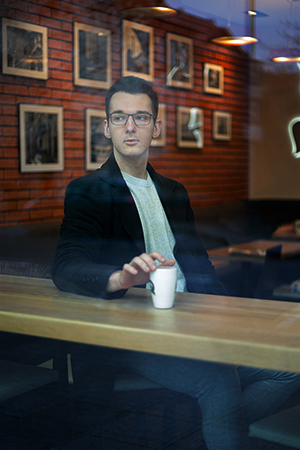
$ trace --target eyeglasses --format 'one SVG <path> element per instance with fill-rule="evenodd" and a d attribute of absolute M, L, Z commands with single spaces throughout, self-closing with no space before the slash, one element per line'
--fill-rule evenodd
<path fill-rule="evenodd" d="M 112 124 L 118 126 L 125 126 L 127 123 L 130 116 L 132 117 L 134 122 L 136 126 L 140 127 L 149 125 L 152 117 L 156 121 L 156 117 L 149 113 L 137 113 L 133 114 L 121 113 L 110 113 L 109 116 Z"/>

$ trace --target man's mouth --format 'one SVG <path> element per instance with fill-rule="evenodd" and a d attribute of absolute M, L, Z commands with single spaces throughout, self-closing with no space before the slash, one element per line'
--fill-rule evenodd
<path fill-rule="evenodd" d="M 125 140 L 125 144 L 130 145 L 135 145 L 138 141 L 138 139 L 134 138 L 129 138 Z"/>

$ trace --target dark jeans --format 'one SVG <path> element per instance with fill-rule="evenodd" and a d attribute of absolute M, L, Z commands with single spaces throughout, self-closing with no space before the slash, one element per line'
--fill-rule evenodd
<path fill-rule="evenodd" d="M 230 365 L 151 354 L 124 351 L 118 354 L 118 362 L 135 372 L 157 383 L 162 386 L 191 396 L 197 399 L 201 410 L 203 432 L 206 445 L 209 450 L 236 450 L 247 449 L 248 431 L 249 424 L 275 412 L 294 391 L 300 388 L 300 375 L 282 372 Z"/>

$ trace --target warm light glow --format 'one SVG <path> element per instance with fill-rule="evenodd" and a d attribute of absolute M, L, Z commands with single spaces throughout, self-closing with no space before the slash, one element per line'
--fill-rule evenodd
<path fill-rule="evenodd" d="M 272 60 L 275 62 L 300 62 L 300 56 L 298 57 L 287 57 L 281 56 L 283 57 L 274 57 Z"/>
<path fill-rule="evenodd" d="M 256 38 L 248 36 L 221 36 L 223 37 L 218 37 L 211 40 L 214 42 L 223 45 L 234 46 L 238 46 L 252 44 L 258 42 Z"/>
<path fill-rule="evenodd" d="M 164 17 L 171 16 L 177 14 L 177 12 L 175 9 L 165 6 L 138 6 L 129 8 L 120 11 L 120 15 L 123 17 L 132 18 L 134 18 L 140 15 L 142 16 L 153 17 Z"/>
<path fill-rule="evenodd" d="M 283 63 L 296 63 L 300 62 L 300 49 L 287 47 L 287 48 L 273 50 L 271 53 L 270 57 L 274 62 Z"/>
<path fill-rule="evenodd" d="M 256 16 L 257 14 L 257 12 L 255 11 L 250 10 L 246 12 L 248 13 L 248 15 L 252 16 Z"/>

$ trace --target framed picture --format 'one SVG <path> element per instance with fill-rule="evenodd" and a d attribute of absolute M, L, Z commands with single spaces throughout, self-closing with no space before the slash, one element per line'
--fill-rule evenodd
<path fill-rule="evenodd" d="M 112 152 L 112 143 L 111 139 L 106 138 L 104 134 L 104 121 L 106 117 L 106 114 L 104 110 L 101 110 L 88 108 L 85 113 L 86 125 L 86 133 L 85 137 L 86 147 L 86 171 L 94 170 L 100 167 L 105 162 Z"/>
<path fill-rule="evenodd" d="M 63 126 L 63 107 L 55 106 L 46 106 L 35 104 L 20 104 L 19 114 L 20 126 L 20 170 L 22 173 L 33 172 L 55 172 L 64 170 Z"/>
<path fill-rule="evenodd" d="M 231 114 L 226 112 L 214 111 L 213 112 L 213 139 L 218 140 L 222 140 L 227 141 L 231 140 Z"/>
<path fill-rule="evenodd" d="M 203 114 L 203 110 L 196 107 L 191 108 L 187 107 L 177 107 L 177 143 L 178 147 L 187 148 L 203 148 L 204 141 L 203 130 L 204 121 Z"/>
<path fill-rule="evenodd" d="M 47 80 L 48 76 L 48 35 L 47 28 L 40 26 L 28 23 L 2 18 L 2 72 L 6 74 L 34 78 Z"/>
<path fill-rule="evenodd" d="M 125 76 L 132 75 L 140 77 L 150 81 L 154 81 L 154 35 L 152 27 L 137 23 L 132 22 L 127 20 L 123 20 L 123 37 L 122 60 L 122 75 Z"/>
<path fill-rule="evenodd" d="M 220 95 L 222 95 L 224 90 L 224 70 L 222 66 L 217 65 L 213 64 L 205 63 L 204 66 L 204 92 L 209 93 Z"/>
<path fill-rule="evenodd" d="M 158 115 L 158 120 L 159 118 L 162 122 L 162 126 L 160 134 L 158 138 L 152 139 L 151 146 L 154 147 L 162 147 L 166 146 L 166 104 L 159 104 Z"/>
<path fill-rule="evenodd" d="M 108 89 L 111 84 L 111 31 L 107 29 L 92 26 L 76 22 L 74 24 L 74 84 L 76 85 L 104 89 Z"/>
<path fill-rule="evenodd" d="M 167 43 L 166 50 L 167 48 L 166 63 L 166 84 L 169 86 L 192 89 L 194 84 L 194 67 L 193 44 L 193 40 L 189 38 L 170 33 L 167 33 Z"/>

